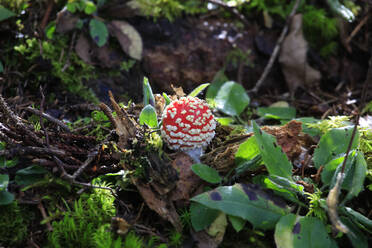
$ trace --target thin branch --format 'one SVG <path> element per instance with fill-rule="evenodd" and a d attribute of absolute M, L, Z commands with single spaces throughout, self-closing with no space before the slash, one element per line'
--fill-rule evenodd
<path fill-rule="evenodd" d="M 33 155 L 52 155 L 50 154 L 57 156 L 66 156 L 67 154 L 64 150 L 60 150 L 55 148 L 49 148 L 37 147 L 27 146 L 25 147 L 17 147 L 4 150 L 0 150 L 0 156 L 14 156 Z"/>
<path fill-rule="evenodd" d="M 51 116 L 50 115 L 40 111 L 40 110 L 35 109 L 31 107 L 28 107 L 24 109 L 36 115 L 40 115 L 44 118 L 53 123 L 54 123 L 59 126 L 67 132 L 70 132 L 70 130 L 68 126 L 61 121 Z"/>
<path fill-rule="evenodd" d="M 20 117 L 15 114 L 9 107 L 5 101 L 1 94 L 0 95 L 0 109 L 4 114 L 5 116 L 9 118 L 10 121 L 18 127 L 21 131 L 29 136 L 32 140 L 38 144 L 43 144 L 43 140 L 36 136 L 36 134 L 30 130 L 29 129 L 22 121 Z"/>
<path fill-rule="evenodd" d="M 275 47 L 272 53 L 268 63 L 265 68 L 260 78 L 257 82 L 256 85 L 248 92 L 256 93 L 258 92 L 260 88 L 263 84 L 273 65 L 278 55 L 283 41 L 287 33 L 289 25 L 293 17 L 296 13 L 300 3 L 300 0 L 296 0 L 291 12 L 288 17 L 286 21 L 286 23 L 281 33 L 279 38 L 276 43 Z"/>

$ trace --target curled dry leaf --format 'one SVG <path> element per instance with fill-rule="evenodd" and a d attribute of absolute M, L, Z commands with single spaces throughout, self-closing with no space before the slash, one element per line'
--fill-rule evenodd
<path fill-rule="evenodd" d="M 57 14 L 56 25 L 56 31 L 59 33 L 65 33 L 70 31 L 74 29 L 79 19 L 80 18 L 76 16 L 70 12 L 65 9 L 64 9 Z"/>
<path fill-rule="evenodd" d="M 108 27 L 111 34 L 117 38 L 124 52 L 125 52 L 132 58 L 137 60 L 141 60 L 142 57 L 143 47 L 142 39 L 140 35 L 135 28 L 128 23 L 124 21 L 113 21 L 108 24 Z"/>
<path fill-rule="evenodd" d="M 83 34 L 80 34 L 75 46 L 75 50 L 78 56 L 85 62 L 89 64 L 93 64 L 92 55 L 91 50 L 92 52 L 91 45 L 91 44 L 87 37 L 82 33 Z"/>
<path fill-rule="evenodd" d="M 293 17 L 290 27 L 290 31 L 288 35 L 284 40 L 282 45 L 280 54 L 279 59 L 287 84 L 292 96 L 295 92 L 298 87 L 307 88 L 315 85 L 320 82 L 321 76 L 320 72 L 311 67 L 307 62 L 307 53 L 308 45 L 306 41 L 303 36 L 302 27 L 302 15 L 298 14 Z"/>

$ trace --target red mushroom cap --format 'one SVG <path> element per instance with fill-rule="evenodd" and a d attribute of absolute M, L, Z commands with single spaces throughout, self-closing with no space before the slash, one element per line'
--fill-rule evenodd
<path fill-rule="evenodd" d="M 206 147 L 214 137 L 215 133 L 216 122 L 213 115 L 206 102 L 196 97 L 192 97 L 183 97 L 178 100 L 171 102 L 165 109 L 162 116 L 162 125 L 161 132 L 162 136 L 165 140 L 170 148 L 174 150 L 187 150 Z"/>

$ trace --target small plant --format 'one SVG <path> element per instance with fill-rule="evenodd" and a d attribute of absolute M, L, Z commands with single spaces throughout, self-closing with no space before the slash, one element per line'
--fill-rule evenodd
<path fill-rule="evenodd" d="M 10 204 L 5 206 L 0 206 L 0 213 L 1 211 L 0 220 L 0 245 L 6 247 L 15 247 L 24 244 L 27 238 L 27 229 L 31 219 L 35 218 L 34 217 L 33 211 L 26 207 L 22 207 L 15 201 Z"/>
<path fill-rule="evenodd" d="M 120 241 L 114 239 L 113 234 L 109 232 L 106 233 L 106 239 L 102 240 L 104 235 L 110 222 L 112 217 L 115 216 L 116 210 L 113 203 L 115 198 L 114 198 L 109 190 L 103 189 L 95 188 L 91 194 L 83 194 L 79 199 L 75 201 L 71 209 L 67 206 L 67 211 L 63 213 L 63 219 L 52 221 L 53 232 L 50 233 L 48 237 L 50 247 L 102 247 L 101 244 L 106 244 L 110 243 L 113 247 L 118 247 L 117 245 Z"/>

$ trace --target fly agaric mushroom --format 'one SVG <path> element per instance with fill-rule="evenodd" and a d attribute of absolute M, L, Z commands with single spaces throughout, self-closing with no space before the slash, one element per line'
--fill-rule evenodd
<path fill-rule="evenodd" d="M 202 153 L 204 148 L 208 145 L 215 135 L 216 122 L 213 115 L 206 102 L 196 97 L 182 97 L 178 100 L 171 102 L 165 109 L 162 116 L 162 124 L 161 133 L 163 138 L 171 149 L 176 150 L 189 151 L 196 150 L 200 151 L 200 156 Z"/>

